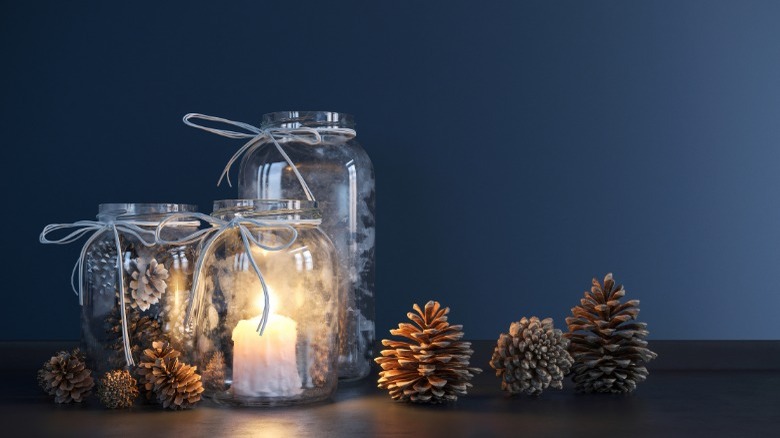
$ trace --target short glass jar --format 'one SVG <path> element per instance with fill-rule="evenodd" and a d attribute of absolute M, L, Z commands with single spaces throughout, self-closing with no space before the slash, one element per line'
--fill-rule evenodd
<path fill-rule="evenodd" d="M 195 301 L 192 309 L 196 359 L 206 391 L 204 395 L 220 404 L 239 406 L 276 406 L 308 403 L 326 399 L 335 391 L 337 384 L 338 309 L 339 303 L 336 253 L 332 243 L 319 227 L 321 217 L 315 203 L 305 201 L 236 199 L 215 201 L 212 216 L 225 224 L 204 244 Z M 259 333 L 261 317 L 266 309 L 265 291 L 268 295 L 267 319 L 263 334 Z M 255 265 L 263 277 L 258 276 Z"/>
<path fill-rule="evenodd" d="M 102 223 L 132 224 L 145 232 L 139 235 L 118 229 L 121 252 L 127 338 L 132 357 L 136 363 L 144 350 L 154 341 L 168 339 L 174 348 L 183 351 L 191 350 L 191 341 L 186 340 L 182 331 L 185 312 L 189 303 L 193 269 L 196 253 L 193 245 L 163 245 L 155 243 L 154 234 L 157 225 L 170 214 L 196 211 L 196 206 L 184 204 L 150 203 L 113 203 L 99 205 L 98 221 Z M 116 261 L 117 251 L 114 233 L 107 229 L 88 244 L 83 265 L 83 305 L 81 309 L 82 341 L 90 367 L 99 375 L 106 371 L 126 366 L 118 270 Z M 198 229 L 199 221 L 174 221 L 168 224 L 163 237 L 170 240 L 186 236 Z"/>
<path fill-rule="evenodd" d="M 306 199 L 311 194 L 321 207 L 323 220 L 321 227 L 332 241 L 338 254 L 342 285 L 348 292 L 340 316 L 339 376 L 344 379 L 364 378 L 369 373 L 375 334 L 374 256 L 375 252 L 375 187 L 373 166 L 368 156 L 355 137 L 354 118 L 348 114 L 324 111 L 282 111 L 263 115 L 261 128 L 269 129 L 295 130 L 299 128 L 314 128 L 320 136 L 320 142 L 311 141 L 311 136 L 278 136 L 277 143 L 289 157 L 289 162 L 268 136 L 251 148 L 242 160 L 239 173 L 239 197 L 268 199 L 279 198 Z"/>

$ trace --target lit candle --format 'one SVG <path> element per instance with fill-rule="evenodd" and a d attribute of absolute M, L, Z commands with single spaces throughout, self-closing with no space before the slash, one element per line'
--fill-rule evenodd
<path fill-rule="evenodd" d="M 297 323 L 291 318 L 276 314 L 270 314 L 267 324 L 262 336 L 256 332 L 260 322 L 260 316 L 247 320 L 240 320 L 232 332 L 233 348 L 233 377 L 232 390 L 236 396 L 292 396 L 302 393 L 302 382 L 298 372 L 296 357 Z"/>

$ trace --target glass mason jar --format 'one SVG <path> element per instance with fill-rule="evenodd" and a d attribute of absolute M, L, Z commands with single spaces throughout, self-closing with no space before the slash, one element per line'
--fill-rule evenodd
<path fill-rule="evenodd" d="M 315 203 L 306 201 L 238 199 L 215 201 L 212 216 L 227 222 L 203 247 L 197 294 L 192 310 L 196 360 L 204 382 L 205 396 L 220 404 L 239 406 L 276 406 L 308 403 L 326 399 L 335 391 L 337 384 L 338 309 L 339 303 L 336 253 L 331 242 L 319 228 L 321 219 Z M 261 336 L 258 331 L 266 301 L 262 284 L 254 266 L 261 272 L 269 297 L 265 330 Z"/>
<path fill-rule="evenodd" d="M 193 245 L 161 245 L 154 243 L 154 232 L 159 222 L 172 213 L 196 212 L 195 205 L 155 203 L 114 203 L 99 205 L 98 221 L 103 222 L 130 222 L 149 232 L 140 237 L 119 229 L 124 286 L 125 311 L 128 340 L 132 356 L 137 363 L 144 349 L 149 348 L 154 340 L 169 339 L 175 348 L 183 352 L 191 349 L 191 342 L 182 337 L 184 316 L 189 302 L 195 254 Z M 94 239 L 86 249 L 83 271 L 84 302 L 81 309 L 82 341 L 91 368 L 99 375 L 106 371 L 126 367 L 116 254 L 115 234 L 107 230 Z M 199 228 L 199 222 L 194 221 L 170 223 L 162 237 L 172 239 L 186 236 Z"/>
<path fill-rule="evenodd" d="M 353 135 L 347 135 L 338 128 L 355 129 L 352 115 L 334 112 L 287 111 L 264 114 L 261 128 L 275 128 L 292 129 L 304 127 L 317 129 L 321 137 L 321 143 L 306 141 L 306 137 L 283 137 L 278 139 L 279 144 L 292 161 L 321 208 L 323 220 L 321 228 L 330 237 L 338 254 L 342 283 L 347 292 L 340 316 L 339 376 L 344 379 L 357 379 L 368 375 L 373 354 L 372 350 L 375 337 L 374 306 L 375 187 L 373 166 L 368 156 Z M 239 172 L 239 197 L 246 198 L 274 199 L 278 198 L 307 199 L 306 193 L 296 173 L 269 139 L 248 151 L 242 161 Z"/>

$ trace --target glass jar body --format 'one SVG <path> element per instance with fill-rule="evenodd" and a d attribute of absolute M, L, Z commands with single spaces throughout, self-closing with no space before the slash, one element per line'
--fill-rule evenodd
<path fill-rule="evenodd" d="M 374 280 L 375 226 L 375 187 L 373 166 L 368 156 L 354 137 L 340 132 L 338 128 L 350 128 L 354 126 L 351 116 L 333 112 L 282 112 L 266 114 L 263 118 L 263 128 L 294 128 L 304 127 L 317 129 L 321 137 L 319 143 L 293 137 L 279 139 L 279 145 L 289 157 L 319 204 L 323 218 L 321 227 L 334 244 L 337 252 L 343 287 L 347 292 L 340 314 L 339 376 L 344 379 L 356 379 L 368 375 L 373 354 L 375 310 Z M 305 199 L 306 194 L 295 172 L 271 141 L 259 144 L 247 153 L 241 164 L 239 174 L 239 197 L 264 199 L 281 198 Z"/>
<path fill-rule="evenodd" d="M 255 241 L 244 241 L 238 226 L 221 232 L 204 247 L 197 309 L 195 313 L 195 353 L 204 384 L 205 396 L 220 404 L 235 406 L 280 406 L 310 403 L 329 398 L 336 389 L 338 377 L 336 369 L 338 338 L 338 282 L 335 250 L 327 237 L 317 226 L 319 219 L 302 219 L 298 213 L 281 212 L 275 208 L 272 212 L 241 212 L 248 218 L 261 220 L 268 225 L 259 227 L 247 222 L 244 229 Z M 252 259 L 261 272 L 269 293 L 268 319 L 262 336 L 258 331 L 265 304 L 261 282 L 252 265 Z M 281 246 L 292 237 L 289 226 L 294 228 L 298 235 L 288 248 L 277 250 L 263 249 Z M 215 216 L 228 220 L 235 217 L 237 210 L 216 212 Z"/>
<path fill-rule="evenodd" d="M 183 318 L 189 302 L 196 252 L 193 245 L 166 245 L 152 244 L 154 231 L 159 222 L 172 213 L 196 211 L 195 206 L 180 204 L 100 204 L 99 220 L 131 221 L 150 233 L 144 235 L 144 241 L 129 233 L 119 232 L 126 321 L 129 347 L 133 358 L 137 363 L 144 349 L 149 348 L 154 340 L 170 340 L 174 348 L 183 352 L 190 351 L 192 342 L 183 335 Z M 91 368 L 97 374 L 126 366 L 117 257 L 117 249 L 113 232 L 106 230 L 88 246 L 83 270 L 84 303 L 81 309 L 82 343 Z M 181 222 L 167 228 L 163 237 L 170 240 L 186 236 L 198 228 L 198 222 Z"/>

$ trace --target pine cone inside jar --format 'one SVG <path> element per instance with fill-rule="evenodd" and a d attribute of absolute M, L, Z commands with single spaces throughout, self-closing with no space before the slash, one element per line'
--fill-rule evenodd
<path fill-rule="evenodd" d="M 502 378 L 502 389 L 512 394 L 524 393 L 528 395 L 539 395 L 548 387 L 562 389 L 563 378 L 569 371 L 573 361 L 567 350 L 569 343 L 560 330 L 554 328 L 552 319 L 548 318 L 540 321 L 536 316 L 511 323 L 508 335 L 502 333 L 497 342 L 490 364 L 496 371 L 496 375 Z"/>
<path fill-rule="evenodd" d="M 108 237 L 95 241 L 89 248 L 87 255 L 86 262 L 87 277 L 100 294 L 112 294 L 117 288 L 117 260 L 115 243 L 112 237 Z"/>
<path fill-rule="evenodd" d="M 132 406 L 139 393 L 136 380 L 127 370 L 116 370 L 105 373 L 99 382 L 97 393 L 99 399 L 103 405 L 111 409 L 122 408 L 127 408 Z"/>
<path fill-rule="evenodd" d="M 603 286 L 594 277 L 590 292 L 586 291 L 580 305 L 571 309 L 573 316 L 566 319 L 569 330 L 567 336 L 571 342 L 569 350 L 574 360 L 572 371 L 577 390 L 583 392 L 616 393 L 629 393 L 636 389 L 637 384 L 645 380 L 648 375 L 645 363 L 658 356 L 647 348 L 648 343 L 644 339 L 649 333 L 645 324 L 636 321 L 639 310 L 639 300 L 631 300 L 621 304 L 620 300 L 626 293 L 622 285 L 616 285 L 611 273 L 605 277 Z"/>
<path fill-rule="evenodd" d="M 143 351 L 151 346 L 153 341 L 158 340 L 166 340 L 167 338 L 163 332 L 160 324 L 156 319 L 148 315 L 141 315 L 138 309 L 127 309 L 126 314 L 128 321 L 128 333 L 132 357 L 137 361 L 140 357 Z M 125 362 L 120 309 L 117 305 L 106 319 L 107 346 L 118 353 L 111 360 L 111 365 L 118 368 L 124 366 Z"/>
<path fill-rule="evenodd" d="M 80 350 L 76 349 L 71 352 L 61 351 L 47 361 L 38 373 L 38 382 L 46 393 L 55 397 L 55 403 L 61 403 L 82 402 L 90 393 L 95 384 L 90 371 L 86 366 L 83 355 Z"/>
<path fill-rule="evenodd" d="M 202 380 L 206 390 L 217 392 L 224 391 L 227 387 L 225 383 L 226 373 L 226 367 L 223 353 L 220 351 L 216 351 L 210 358 L 202 372 Z"/>
<path fill-rule="evenodd" d="M 466 395 L 468 388 L 473 385 L 468 382 L 482 369 L 469 367 L 469 361 L 472 354 L 471 343 L 459 341 L 464 335 L 461 325 L 450 325 L 446 318 L 450 308 L 442 308 L 438 302 L 428 301 L 423 310 L 416 303 L 413 307 L 416 313 L 410 312 L 406 315 L 414 324 L 400 323 L 397 329 L 389 331 L 394 335 L 404 337 L 409 341 L 382 340 L 382 344 L 390 349 L 381 351 L 381 356 L 374 360 L 383 368 L 379 374 L 378 387 L 388 390 L 392 399 L 417 403 L 438 403 L 456 401 L 459 396 Z"/>
<path fill-rule="evenodd" d="M 138 374 L 148 394 L 153 394 L 158 402 L 165 408 L 174 410 L 190 408 L 201 399 L 201 394 L 204 390 L 200 375 L 196 373 L 196 368 L 179 361 L 180 353 L 172 348 L 168 342 L 154 342 L 152 348 L 145 350 L 142 360 L 138 365 Z"/>
<path fill-rule="evenodd" d="M 152 258 L 148 260 L 142 257 L 139 257 L 130 261 L 128 273 L 131 278 L 129 285 L 129 292 L 125 299 L 132 308 L 138 308 L 143 311 L 147 310 L 154 304 L 158 303 L 163 294 L 167 290 L 167 285 L 166 281 L 169 277 L 169 273 L 163 264 L 158 263 L 156 259 Z"/>

